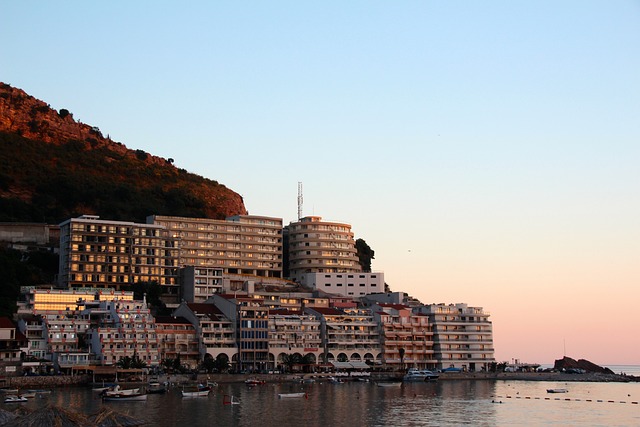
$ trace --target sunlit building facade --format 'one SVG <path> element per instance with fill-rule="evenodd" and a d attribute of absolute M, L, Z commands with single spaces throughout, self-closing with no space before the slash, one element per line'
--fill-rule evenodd
<path fill-rule="evenodd" d="M 324 221 L 318 216 L 308 216 L 290 224 L 287 228 L 288 244 L 289 278 L 302 283 L 306 273 L 345 273 L 360 272 L 361 270 L 355 245 L 354 235 L 349 224 L 343 223 Z"/>
<path fill-rule="evenodd" d="M 414 368 L 421 369 L 436 369 L 437 363 L 434 352 L 433 332 L 428 316 L 412 312 L 412 307 L 400 304 L 393 304 L 379 303 L 370 307 L 379 326 L 382 349 L 382 365 L 398 369 Z"/>
<path fill-rule="evenodd" d="M 229 217 L 225 220 L 217 220 L 205 218 L 193 218 L 156 215 L 147 217 L 147 223 L 168 228 L 173 237 L 180 241 L 180 266 L 187 266 L 221 268 L 225 274 L 242 274 L 263 277 L 282 277 L 282 219 L 262 216 L 242 215 Z"/>
<path fill-rule="evenodd" d="M 314 315 L 321 322 L 321 337 L 323 345 L 323 353 L 320 360 L 325 363 L 338 362 L 360 362 L 379 363 L 381 359 L 381 349 L 378 325 L 370 309 L 356 308 L 343 308 L 345 309 L 315 307 L 304 309 L 308 313 Z"/>
<path fill-rule="evenodd" d="M 117 221 L 101 220 L 98 216 L 84 215 L 78 218 L 72 218 L 60 224 L 60 245 L 59 284 L 66 287 L 112 287 L 118 289 L 140 282 L 155 282 L 164 287 L 164 293 L 178 296 L 178 254 L 177 240 L 163 227 L 159 225 Z"/>

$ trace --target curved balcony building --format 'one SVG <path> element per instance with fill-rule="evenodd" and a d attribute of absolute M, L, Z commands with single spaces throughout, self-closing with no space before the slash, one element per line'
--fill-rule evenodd
<path fill-rule="evenodd" d="M 360 272 L 361 268 L 357 256 L 354 237 L 350 224 L 324 221 L 318 216 L 309 216 L 301 219 L 297 222 L 293 222 L 288 226 L 289 272 L 290 279 L 300 281 L 305 273 L 341 273 Z"/>

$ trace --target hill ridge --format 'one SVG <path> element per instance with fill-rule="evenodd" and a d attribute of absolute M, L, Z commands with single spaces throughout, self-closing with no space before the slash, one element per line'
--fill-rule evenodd
<path fill-rule="evenodd" d="M 72 113 L 65 109 L 58 111 L 22 90 L 0 82 L 0 176 L 0 221 L 41 221 L 56 222 L 81 214 L 95 214 L 115 220 L 143 220 L 148 215 L 155 214 L 203 217 L 221 219 L 234 215 L 247 214 L 243 199 L 239 194 L 217 182 L 175 167 L 172 160 L 152 155 L 142 150 L 133 150 L 103 135 L 99 128 L 75 121 Z"/>

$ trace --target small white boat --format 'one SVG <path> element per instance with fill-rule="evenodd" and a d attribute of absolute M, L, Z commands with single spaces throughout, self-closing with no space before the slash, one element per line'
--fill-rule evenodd
<path fill-rule="evenodd" d="M 211 390 L 195 390 L 193 391 L 183 390 L 181 391 L 182 397 L 205 397 L 209 395 L 210 391 Z"/>
<path fill-rule="evenodd" d="M 567 393 L 568 391 L 568 389 L 560 388 L 557 388 L 553 389 L 547 389 L 547 392 L 550 393 Z"/>
<path fill-rule="evenodd" d="M 22 393 L 19 393 L 19 396 L 25 398 L 29 399 L 30 398 L 35 398 L 36 396 L 36 392 L 26 391 Z"/>
<path fill-rule="evenodd" d="M 385 382 L 377 382 L 376 385 L 380 387 L 399 387 L 403 384 L 402 383 L 397 381 L 391 382 L 393 381 L 389 381 Z"/>
<path fill-rule="evenodd" d="M 308 398 L 307 393 L 305 392 L 297 392 L 295 393 L 282 393 L 278 394 L 278 397 L 282 399 L 283 398 Z"/>
<path fill-rule="evenodd" d="M 7 395 L 4 400 L 4 403 L 20 403 L 27 402 L 27 398 L 21 396 L 15 395 Z"/>
<path fill-rule="evenodd" d="M 181 391 L 182 397 L 205 397 L 209 395 L 212 390 L 212 387 L 208 385 L 198 384 L 197 386 L 193 386 L 185 388 Z"/>
<path fill-rule="evenodd" d="M 140 389 L 141 388 L 125 389 L 121 389 L 119 385 L 116 385 L 102 392 L 102 396 L 108 397 L 109 396 L 135 395 L 140 394 L 141 394 Z"/>
<path fill-rule="evenodd" d="M 130 393 L 128 394 L 115 394 L 102 396 L 104 401 L 147 401 L 147 393 L 136 393 L 134 394 Z"/>
<path fill-rule="evenodd" d="M 117 386 L 117 384 L 113 383 L 103 383 L 103 385 L 99 387 L 95 387 L 91 389 L 93 390 L 91 391 L 100 393 L 113 388 Z"/>

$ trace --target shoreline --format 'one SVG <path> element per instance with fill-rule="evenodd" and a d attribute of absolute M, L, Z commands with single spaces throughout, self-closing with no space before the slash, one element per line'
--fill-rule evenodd
<path fill-rule="evenodd" d="M 518 372 L 512 373 L 463 372 L 459 373 L 441 373 L 437 381 L 476 380 L 529 381 L 564 382 L 640 382 L 640 377 L 627 375 L 596 373 L 573 374 L 558 372 Z M 163 382 L 169 382 L 173 384 L 180 384 L 197 381 L 202 382 L 210 381 L 218 383 L 242 383 L 251 378 L 273 383 L 292 382 L 313 379 L 321 381 L 334 374 L 299 374 L 198 374 L 196 378 L 192 375 L 167 375 L 153 376 Z M 91 376 L 85 375 L 75 376 L 7 377 L 3 388 L 36 389 L 61 388 L 71 386 L 89 386 L 93 384 Z M 403 374 L 397 373 L 382 373 L 374 372 L 368 377 L 370 381 L 401 381 Z M 134 382 L 120 381 L 121 384 L 146 384 L 148 380 Z M 349 381 L 359 377 L 339 376 L 343 379 Z"/>

